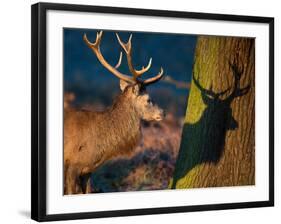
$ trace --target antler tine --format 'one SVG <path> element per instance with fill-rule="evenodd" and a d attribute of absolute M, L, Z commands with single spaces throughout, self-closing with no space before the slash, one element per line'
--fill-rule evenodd
<path fill-rule="evenodd" d="M 145 80 L 143 82 L 144 85 L 148 85 L 156 82 L 162 78 L 164 74 L 164 71 L 162 67 L 160 68 L 160 72 L 155 76 Z"/>
<path fill-rule="evenodd" d="M 118 62 L 115 66 L 114 68 L 117 68 L 115 69 L 119 68 L 122 62 L 122 57 L 123 55 L 121 50 Z"/>
<path fill-rule="evenodd" d="M 250 85 L 248 85 L 245 87 L 241 89 L 240 86 L 240 80 L 244 71 L 244 67 L 240 70 L 237 68 L 239 67 L 234 64 L 231 64 L 229 61 L 229 64 L 232 70 L 232 72 L 234 76 L 234 89 L 233 91 L 228 98 L 231 100 L 235 97 L 238 97 L 244 95 L 249 91 L 250 87 Z"/>
<path fill-rule="evenodd" d="M 152 59 L 151 57 L 148 64 L 145 68 L 144 65 L 141 70 L 137 71 L 138 70 L 135 70 L 138 75 L 138 76 L 142 76 L 141 75 L 149 70 L 152 64 Z"/>
<path fill-rule="evenodd" d="M 148 64 L 145 68 L 144 65 L 141 70 L 137 70 L 133 67 L 132 56 L 132 46 L 131 42 L 132 38 L 132 33 L 130 36 L 127 43 L 124 43 L 120 38 L 118 34 L 116 32 L 117 39 L 119 43 L 126 53 L 128 64 L 129 69 L 133 76 L 135 80 L 150 69 L 152 63 L 152 59 L 151 57 Z"/>
<path fill-rule="evenodd" d="M 101 41 L 101 36 L 102 38 L 103 31 L 99 31 L 101 32 L 97 32 L 96 39 L 97 40 L 93 43 L 88 40 L 86 33 L 84 33 L 83 38 L 83 39 L 90 48 L 93 48 L 98 49 Z"/>
<path fill-rule="evenodd" d="M 95 43 L 90 42 L 88 39 L 86 34 L 84 34 L 83 39 L 89 48 L 91 48 L 94 53 L 102 65 L 109 71 L 114 75 L 120 79 L 126 81 L 130 83 L 134 83 L 137 81 L 131 77 L 127 75 L 123 74 L 116 69 L 120 66 L 122 58 L 122 54 L 120 54 L 120 57 L 118 62 L 116 66 L 114 67 L 111 66 L 104 58 L 100 50 L 100 44 L 102 35 L 102 31 L 101 31 L 97 33 L 97 34 Z"/>
<path fill-rule="evenodd" d="M 130 54 L 131 54 L 131 45 L 132 33 L 130 36 L 127 42 L 128 43 L 124 43 L 120 38 L 118 34 L 116 32 L 116 36 L 119 43 L 126 53 L 127 55 Z"/>
<path fill-rule="evenodd" d="M 210 88 L 209 90 L 204 88 L 200 85 L 199 81 L 195 79 L 194 74 L 193 75 L 193 79 L 194 83 L 201 92 L 202 93 L 208 96 L 214 98 L 212 99 L 216 99 L 228 92 L 231 88 L 229 88 L 223 91 L 216 93 L 213 91 L 213 87 L 211 82 Z"/>
<path fill-rule="evenodd" d="M 213 91 L 206 89 L 204 87 L 203 88 L 199 82 L 200 81 L 196 79 L 194 73 L 193 74 L 193 81 L 196 86 L 201 92 L 202 93 L 206 95 L 208 95 L 214 98 L 215 98 L 215 95 Z"/>

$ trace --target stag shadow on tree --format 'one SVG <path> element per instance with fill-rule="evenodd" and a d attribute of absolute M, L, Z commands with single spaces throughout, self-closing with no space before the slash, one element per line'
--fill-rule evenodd
<path fill-rule="evenodd" d="M 240 97 L 246 94 L 250 90 L 250 85 L 240 89 L 240 80 L 244 70 L 239 71 L 237 65 L 230 65 L 234 78 L 234 86 L 231 91 L 230 88 L 222 92 L 216 93 L 213 91 L 211 86 L 209 90 L 202 87 L 197 79 L 196 80 L 193 74 L 193 83 L 200 91 L 202 100 L 206 106 L 200 118 L 197 122 L 192 124 L 188 123 L 184 124 L 182 135 L 182 141 L 181 143 L 177 161 L 182 166 L 176 166 L 171 188 L 175 189 L 178 181 L 198 165 L 205 163 L 210 163 L 217 164 L 222 156 L 225 146 L 226 134 L 228 130 L 235 130 L 240 126 L 233 116 L 232 112 L 231 103 L 236 97 Z M 227 94 L 229 96 L 222 97 Z"/>

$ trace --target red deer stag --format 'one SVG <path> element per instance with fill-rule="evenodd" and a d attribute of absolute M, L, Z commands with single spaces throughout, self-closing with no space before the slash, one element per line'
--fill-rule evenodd
<path fill-rule="evenodd" d="M 131 34 L 127 43 L 122 42 L 117 33 L 116 35 L 119 43 L 125 52 L 129 69 L 133 76 L 124 75 L 116 69 L 121 65 L 122 55 L 122 51 L 120 55 L 119 61 L 115 67 L 111 66 L 104 58 L 100 50 L 100 45 L 102 37 L 102 31 L 97 34 L 95 43 L 90 43 L 85 33 L 83 38 L 88 47 L 93 51 L 99 61 L 103 66 L 120 80 L 121 94 L 117 97 L 112 106 L 102 112 L 78 111 L 67 109 L 64 113 L 64 193 L 68 194 L 87 193 L 91 192 L 90 175 L 106 161 L 118 155 L 129 154 L 138 143 L 141 137 L 141 131 L 140 124 L 141 120 L 152 121 L 160 121 L 163 117 L 163 110 L 156 105 L 153 105 L 145 87 L 160 80 L 163 75 L 163 69 L 161 68 L 159 74 L 146 80 L 141 79 L 141 75 L 149 70 L 151 66 L 151 59 L 146 67 L 144 67 L 140 70 L 136 70 L 133 65 L 132 58 L 132 49 L 131 42 L 132 36 Z"/>

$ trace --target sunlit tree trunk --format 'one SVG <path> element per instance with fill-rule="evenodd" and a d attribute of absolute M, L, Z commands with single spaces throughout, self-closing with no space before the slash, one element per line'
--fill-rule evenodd
<path fill-rule="evenodd" d="M 255 184 L 255 43 L 254 39 L 246 38 L 217 37 L 205 36 L 200 36 L 197 42 L 193 75 L 201 86 L 202 89 L 192 80 L 181 144 L 173 178 L 170 187 L 175 188 L 188 188 L 251 185 Z M 230 65 L 235 65 L 237 70 L 241 71 L 240 88 L 250 87 L 242 95 L 233 97 L 231 100 L 226 100 L 235 89 L 234 72 Z M 215 101 L 213 93 L 224 92 L 224 90 L 229 90 L 221 94 Z"/>

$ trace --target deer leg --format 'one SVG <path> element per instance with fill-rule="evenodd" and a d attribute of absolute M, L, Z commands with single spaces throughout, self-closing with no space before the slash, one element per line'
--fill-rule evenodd
<path fill-rule="evenodd" d="M 91 175 L 92 174 L 90 174 L 87 181 L 86 188 L 86 193 L 92 193 L 91 182 L 91 177 L 90 179 Z"/>
<path fill-rule="evenodd" d="M 77 172 L 75 168 L 71 166 L 68 166 L 65 172 L 65 183 L 64 192 L 66 195 L 71 194 L 76 194 L 77 192 Z"/>
<path fill-rule="evenodd" d="M 90 180 L 91 173 L 87 173 L 89 174 L 86 174 L 82 176 L 80 176 L 80 181 L 82 189 L 82 192 L 85 194 L 93 192 L 91 190 L 91 178 Z"/>

